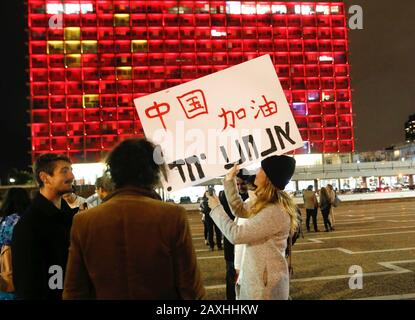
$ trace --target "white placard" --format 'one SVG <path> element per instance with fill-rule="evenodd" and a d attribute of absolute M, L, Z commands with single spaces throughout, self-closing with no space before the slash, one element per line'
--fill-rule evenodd
<path fill-rule="evenodd" d="M 134 100 L 135 105 L 147 139 L 161 146 L 164 159 L 169 169 L 167 179 L 163 182 L 167 191 L 175 191 L 191 185 L 195 185 L 225 174 L 236 161 L 242 168 L 271 155 L 286 153 L 303 146 L 303 142 L 282 88 L 269 55 L 265 55 L 260 57 L 192 81 L 152 94 Z"/>

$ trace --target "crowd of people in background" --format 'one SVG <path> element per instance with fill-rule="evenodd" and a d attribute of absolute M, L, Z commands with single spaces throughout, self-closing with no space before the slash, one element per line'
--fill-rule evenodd
<path fill-rule="evenodd" d="M 155 190 L 166 170 L 165 165 L 156 163 L 153 158 L 155 146 L 145 139 L 130 139 L 122 142 L 111 151 L 106 160 L 107 172 L 96 180 L 95 194 L 85 199 L 76 193 L 70 159 L 63 155 L 44 154 L 37 158 L 33 166 L 34 175 L 40 189 L 31 201 L 25 189 L 13 188 L 9 190 L 1 208 L 0 234 L 1 256 L 0 299 L 203 299 L 205 295 L 185 209 L 174 204 L 163 202 Z M 223 250 L 226 267 L 226 299 L 289 299 L 290 266 L 288 256 L 294 235 L 301 226 L 297 207 L 290 196 L 284 190 L 295 172 L 295 159 L 287 156 L 271 156 L 264 159 L 256 175 L 246 174 L 235 165 L 223 179 L 224 190 L 217 195 L 212 188 L 208 188 L 200 204 L 205 228 L 205 243 L 212 249 Z M 336 197 L 332 187 L 322 188 L 320 192 L 320 205 L 311 185 L 304 193 L 304 205 L 307 213 L 306 226 L 310 232 L 310 218 L 317 232 L 317 207 L 321 209 L 326 230 L 334 230 L 334 213 L 332 208 Z"/>

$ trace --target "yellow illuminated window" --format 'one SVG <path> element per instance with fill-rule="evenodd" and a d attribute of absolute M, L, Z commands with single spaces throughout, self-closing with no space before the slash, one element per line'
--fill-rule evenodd
<path fill-rule="evenodd" d="M 131 51 L 134 52 L 147 52 L 147 40 L 132 40 L 131 45 L 132 46 Z"/>
<path fill-rule="evenodd" d="M 94 95 L 90 94 L 92 95 L 83 95 L 83 107 L 86 108 L 95 108 L 99 107 L 99 95 Z"/>
<path fill-rule="evenodd" d="M 81 54 L 69 54 L 65 56 L 65 66 L 68 68 L 77 68 L 81 67 Z"/>
<path fill-rule="evenodd" d="M 69 54 L 76 53 L 81 53 L 81 45 L 80 41 L 66 41 L 65 44 L 65 53 Z"/>
<path fill-rule="evenodd" d="M 86 40 L 82 41 L 82 53 L 97 53 L 97 41 L 95 40 Z"/>
<path fill-rule="evenodd" d="M 114 14 L 114 26 L 129 26 L 130 24 L 130 15 L 128 14 L 124 14 L 125 13 L 121 14 Z"/>
<path fill-rule="evenodd" d="M 131 79 L 132 71 L 131 67 L 118 67 L 116 68 L 117 80 L 129 80 Z"/>
<path fill-rule="evenodd" d="M 47 53 L 50 54 L 60 54 L 64 53 L 64 45 L 63 41 L 48 41 Z"/>
<path fill-rule="evenodd" d="M 64 39 L 67 40 L 80 40 L 81 32 L 80 27 L 67 27 L 65 28 L 64 29 Z"/>

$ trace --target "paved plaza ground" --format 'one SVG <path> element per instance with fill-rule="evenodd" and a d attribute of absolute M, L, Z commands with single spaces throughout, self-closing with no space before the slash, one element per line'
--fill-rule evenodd
<path fill-rule="evenodd" d="M 336 209 L 336 231 L 328 233 L 324 232 L 314 233 L 304 232 L 304 239 L 299 239 L 294 247 L 293 256 L 294 275 L 291 282 L 291 295 L 293 299 L 415 299 L 415 198 L 399 200 L 388 200 L 372 202 L 344 203 Z M 207 299 L 225 299 L 225 262 L 223 258 L 223 251 L 212 251 L 204 244 L 203 227 L 199 212 L 191 211 L 189 215 L 194 243 L 205 286 L 207 290 Z M 350 280 L 352 266 L 359 266 L 363 269 L 362 289 L 350 289 L 349 282 L 358 283 Z M 324 230 L 320 211 L 318 217 L 320 230 Z M 305 220 L 305 210 L 303 209 L 303 220 Z"/>

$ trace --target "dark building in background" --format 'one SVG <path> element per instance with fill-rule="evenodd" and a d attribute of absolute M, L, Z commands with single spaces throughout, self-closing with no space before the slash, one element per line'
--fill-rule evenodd
<path fill-rule="evenodd" d="M 295 153 L 349 153 L 354 151 L 354 138 L 345 5 L 341 2 L 325 2 L 229 1 L 136 1 L 116 0 L 110 1 L 84 0 L 76 1 L 28 0 L 32 158 L 44 152 L 65 153 L 76 162 L 97 162 L 118 142 L 128 137 L 143 135 L 142 127 L 133 104 L 133 99 L 195 79 L 265 54 L 270 54 L 303 138 L 308 144 Z"/>
<path fill-rule="evenodd" d="M 411 142 L 415 141 L 415 114 L 412 114 L 409 118 L 409 119 L 405 124 L 405 139 L 407 142 Z"/>

